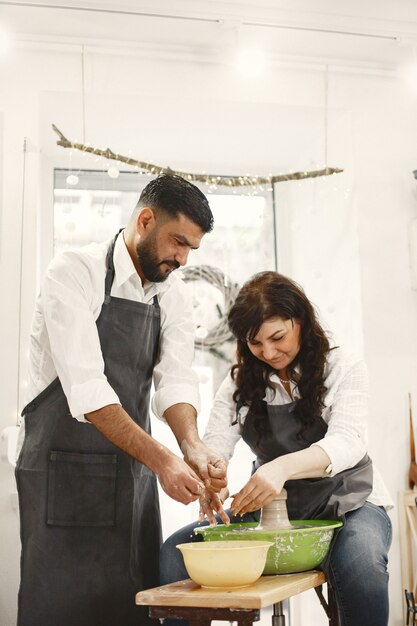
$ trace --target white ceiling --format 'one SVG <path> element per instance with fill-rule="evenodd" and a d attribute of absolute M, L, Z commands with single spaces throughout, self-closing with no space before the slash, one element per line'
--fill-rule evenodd
<path fill-rule="evenodd" d="M 417 42 L 417 0 L 351 0 L 344 2 L 337 0 L 255 0 L 244 2 L 240 0 L 50 0 L 0 1 L 0 23 L 16 42 L 45 42 L 119 45 L 151 49 L 171 49 L 221 61 L 226 51 L 241 42 L 262 45 L 271 58 L 292 60 L 299 59 L 321 62 L 360 64 L 385 69 L 393 69 L 414 55 Z"/>

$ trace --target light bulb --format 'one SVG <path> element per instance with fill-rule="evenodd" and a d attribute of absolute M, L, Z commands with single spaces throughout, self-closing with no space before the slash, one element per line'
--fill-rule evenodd
<path fill-rule="evenodd" d="M 204 339 L 207 337 L 208 333 L 208 332 L 207 328 L 200 326 L 196 328 L 195 333 L 196 337 L 200 339 Z"/>
<path fill-rule="evenodd" d="M 108 168 L 107 172 L 109 177 L 113 179 L 114 179 L 118 178 L 119 174 L 120 173 L 118 168 L 114 166 L 112 166 Z"/>

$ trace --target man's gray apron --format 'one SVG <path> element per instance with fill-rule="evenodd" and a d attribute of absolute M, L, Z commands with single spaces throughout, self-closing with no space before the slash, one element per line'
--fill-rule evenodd
<path fill-rule="evenodd" d="M 25 416 L 25 438 L 16 469 L 20 508 L 22 553 L 21 558 L 21 581 L 18 602 L 18 626 L 137 626 L 156 623 L 148 619 L 146 608 L 135 607 L 135 592 L 155 586 L 159 583 L 158 558 L 161 540 L 160 515 L 156 477 L 149 469 L 113 445 L 91 424 L 79 422 L 71 416 L 60 382 L 57 378 L 33 401 L 26 406 L 21 414 Z M 156 296 L 152 305 L 109 296 L 114 277 L 113 253 L 116 237 L 108 250 L 105 284 L 105 298 L 97 324 L 107 379 L 119 397 L 123 407 L 141 428 L 150 434 L 149 399 L 153 368 L 158 353 L 160 324 L 160 311 Z"/>
<path fill-rule="evenodd" d="M 346 512 L 362 507 L 372 490 L 372 461 L 366 454 L 356 466 L 341 472 L 333 477 L 301 479 L 287 481 L 284 486 L 288 493 L 287 502 L 289 519 L 327 519 L 331 520 L 342 519 Z M 300 431 L 301 423 L 294 414 L 295 402 L 282 405 L 269 405 L 264 401 L 262 405 L 262 414 L 255 415 L 254 410 L 249 410 L 242 427 L 242 437 L 256 455 L 254 470 L 277 457 L 304 449 L 323 438 L 327 430 L 327 425 L 321 417 L 317 417 L 311 425 L 304 429 L 302 438 L 297 436 Z M 255 420 L 264 423 L 260 435 L 255 429 Z"/>

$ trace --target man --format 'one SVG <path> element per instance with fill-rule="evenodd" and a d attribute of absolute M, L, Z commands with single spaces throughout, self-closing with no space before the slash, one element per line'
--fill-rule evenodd
<path fill-rule="evenodd" d="M 20 505 L 22 552 L 17 626 L 138 626 L 150 623 L 146 611 L 133 604 L 136 591 L 158 585 L 158 557 L 161 535 L 156 476 L 165 492 L 185 505 L 199 497 L 206 486 L 216 491 L 226 484 L 226 464 L 200 441 L 197 433 L 198 383 L 191 367 L 193 355 L 192 309 L 187 287 L 172 271 L 185 264 L 190 250 L 197 249 L 204 234 L 212 229 L 213 219 L 206 197 L 195 186 L 178 176 L 164 175 L 150 182 L 144 190 L 126 228 L 107 244 L 92 244 L 77 251 L 67 252 L 51 261 L 38 299 L 31 336 L 30 383 L 31 401 L 22 412 L 24 438 L 16 469 Z M 152 376 L 157 390 L 152 401 L 153 412 L 167 420 L 184 454 L 185 462 L 150 436 L 149 399 Z"/>

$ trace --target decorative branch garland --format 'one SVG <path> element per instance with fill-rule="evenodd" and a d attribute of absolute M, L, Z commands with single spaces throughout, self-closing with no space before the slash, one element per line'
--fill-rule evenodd
<path fill-rule="evenodd" d="M 70 148 L 127 164 L 155 175 L 166 173 L 175 174 L 193 182 L 199 182 L 207 184 L 233 187 L 258 186 L 280 182 L 327 176 L 343 172 L 340 168 L 325 168 L 320 170 L 299 172 L 261 177 L 257 176 L 225 176 L 196 174 L 174 170 L 169 167 L 163 167 L 121 155 L 108 148 L 104 150 L 83 144 L 69 141 L 53 123 L 52 128 L 59 137 L 56 144 L 66 148 Z M 198 280 L 204 280 L 216 287 L 222 292 L 224 298 L 225 310 L 227 312 L 236 297 L 239 286 L 224 275 L 222 271 L 217 268 L 206 265 L 183 268 L 182 273 L 185 281 L 190 282 Z M 231 339 L 231 334 L 227 324 L 226 312 L 221 317 L 219 322 L 213 329 L 207 329 L 207 334 L 203 337 L 196 336 L 195 341 L 196 348 L 201 349 L 207 348 L 216 352 L 216 347 Z"/>
<path fill-rule="evenodd" d="M 103 150 L 86 145 L 69 141 L 53 123 L 52 128 L 59 137 L 56 144 L 66 148 L 70 148 L 100 156 L 110 160 L 122 162 L 157 175 L 165 173 L 178 175 L 192 182 L 201 182 L 210 185 L 219 185 L 232 187 L 255 186 L 259 186 L 292 180 L 299 180 L 331 175 L 343 172 L 343 170 L 338 168 L 331 168 L 327 167 L 321 170 L 297 172 L 288 174 L 271 175 L 262 177 L 256 176 L 225 176 L 198 174 L 190 173 L 174 170 L 169 167 L 163 167 L 138 160 L 115 153 L 110 149 Z"/>

